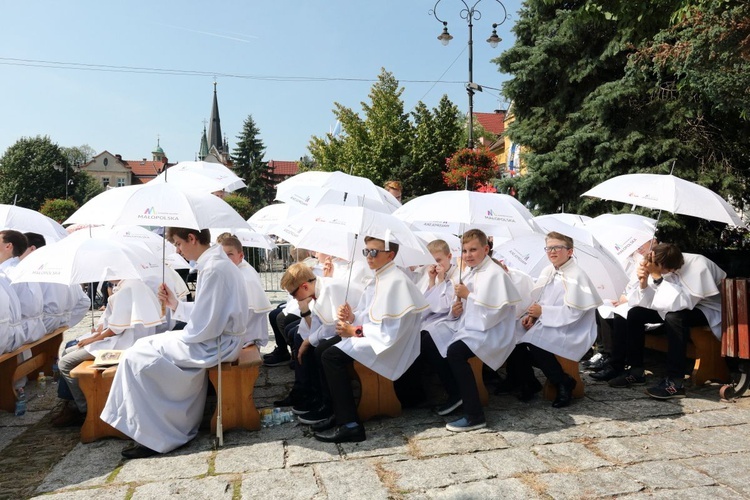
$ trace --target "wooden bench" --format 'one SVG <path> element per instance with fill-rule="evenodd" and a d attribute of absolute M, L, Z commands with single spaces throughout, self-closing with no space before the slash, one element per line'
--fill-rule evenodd
<path fill-rule="evenodd" d="M 237 360 L 230 363 L 222 363 L 222 427 L 224 431 L 236 428 L 243 428 L 249 430 L 259 430 L 261 426 L 260 416 L 253 399 L 254 386 L 259 375 L 259 369 L 262 364 L 262 360 L 258 348 L 253 345 L 242 349 Z M 218 393 L 218 367 L 213 367 L 208 370 L 209 379 Z M 211 420 L 211 431 L 216 432 L 218 409 L 218 404 Z"/>
<path fill-rule="evenodd" d="M 87 416 L 81 429 L 80 442 L 87 443 L 106 437 L 115 437 L 123 439 L 128 439 L 125 435 L 105 422 L 101 420 L 100 416 L 106 403 L 116 371 L 117 365 L 102 369 L 93 367 L 93 361 L 87 360 L 75 367 L 71 372 L 71 377 L 77 379 L 80 387 L 86 398 L 87 404 Z"/>
<path fill-rule="evenodd" d="M 701 385 L 710 380 L 720 382 L 727 382 L 730 378 L 728 367 L 721 353 L 722 344 L 714 335 L 708 326 L 691 328 L 690 339 L 687 348 L 687 357 L 695 360 L 691 377 L 694 385 Z M 668 340 L 666 335 L 646 334 L 645 347 L 651 349 L 667 353 L 668 347 Z"/>
<path fill-rule="evenodd" d="M 14 412 L 16 396 L 13 383 L 25 376 L 42 371 L 46 374 L 52 375 L 52 367 L 58 355 L 64 332 L 69 327 L 63 326 L 46 335 L 37 341 L 22 346 L 14 351 L 0 355 L 0 410 Z M 31 351 L 31 358 L 19 362 L 19 355 L 26 351 Z"/>
<path fill-rule="evenodd" d="M 361 422 L 366 421 L 376 416 L 385 416 L 396 417 L 401 415 L 402 408 L 400 401 L 396 395 L 392 381 L 382 376 L 355 360 L 353 364 L 354 375 L 358 380 L 361 386 L 360 397 L 357 409 L 358 416 Z"/>
<path fill-rule="evenodd" d="M 470 365 L 474 376 L 482 406 L 487 406 L 489 402 L 489 393 L 485 386 L 483 379 L 483 363 L 480 358 L 475 356 L 468 359 Z"/>
<path fill-rule="evenodd" d="M 573 391 L 573 398 L 579 399 L 584 397 L 584 384 L 580 376 L 579 362 L 555 355 L 562 368 L 565 373 L 576 381 L 576 385 Z M 552 401 L 557 397 L 557 387 L 548 380 L 546 380 L 543 389 L 543 395 L 544 399 Z"/>

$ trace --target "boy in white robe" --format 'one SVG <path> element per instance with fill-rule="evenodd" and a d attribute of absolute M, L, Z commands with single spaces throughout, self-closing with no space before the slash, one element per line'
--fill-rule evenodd
<path fill-rule="evenodd" d="M 316 351 L 316 356 L 323 368 L 333 408 L 323 408 L 318 413 L 319 420 L 313 437 L 324 442 L 358 442 L 366 439 L 365 430 L 358 419 L 348 370 L 354 359 L 389 380 L 397 380 L 411 365 L 419 354 L 419 329 L 422 313 L 427 307 L 426 301 L 414 284 L 393 262 L 398 250 L 398 244 L 366 236 L 364 252 L 368 265 L 375 273 L 375 281 L 367 287 L 354 312 L 347 302 L 339 307 L 336 329 L 337 337 L 321 342 Z M 306 414 L 300 417 L 312 420 L 312 415 Z"/>
<path fill-rule="evenodd" d="M 243 338 L 243 347 L 253 344 L 261 348 L 269 342 L 267 323 L 268 314 L 273 308 L 263 288 L 259 274 L 244 258 L 241 241 L 236 237 L 225 232 L 216 239 L 228 257 L 241 271 L 246 282 L 250 313 L 246 332 Z"/>
<path fill-rule="evenodd" d="M 617 357 L 623 361 L 616 367 L 622 370 L 620 375 L 610 380 L 609 385 L 613 387 L 625 387 L 645 384 L 643 353 L 645 343 L 646 325 L 664 323 L 656 330 L 664 330 L 668 339 L 667 364 L 667 377 L 654 387 L 647 389 L 647 393 L 656 399 L 666 399 L 686 397 L 683 381 L 686 370 L 686 351 L 690 336 L 690 329 L 695 326 L 709 326 L 717 338 L 721 340 L 721 297 L 719 289 L 721 281 L 727 274 L 714 263 L 701 255 L 682 253 L 675 244 L 661 243 L 654 247 L 642 262 L 638 270 L 638 285 L 629 294 L 629 303 L 632 307 L 627 314 L 627 329 L 615 328 Z M 629 365 L 630 369 L 624 370 L 625 365 Z"/>
<path fill-rule="evenodd" d="M 511 353 L 516 343 L 515 327 L 516 305 L 522 301 L 508 273 L 489 256 L 490 249 L 485 233 L 476 228 L 463 233 L 462 242 L 462 260 L 467 266 L 462 276 L 462 282 L 454 283 L 454 293 L 458 300 L 453 301 L 448 318 L 429 327 L 429 337 L 423 337 L 423 351 L 436 367 L 448 394 L 448 401 L 436 409 L 438 415 L 446 415 L 463 405 L 464 416 L 447 424 L 445 429 L 455 432 L 469 431 L 485 427 L 486 422 L 473 372 L 468 362 L 471 357 L 478 357 L 493 370 L 498 370 Z"/>
<path fill-rule="evenodd" d="M 114 289 L 97 327 L 89 334 L 79 338 L 77 344 L 67 348 L 58 363 L 61 376 L 60 384 L 65 384 L 68 388 L 71 399 L 65 397 L 58 413 L 54 415 L 51 422 L 54 427 L 63 427 L 82 424 L 87 410 L 87 402 L 84 394 L 79 386 L 78 379 L 72 377 L 70 372 L 85 360 L 95 360 L 97 350 L 124 350 L 132 346 L 138 339 L 154 334 L 157 326 L 162 324 L 161 307 L 154 292 L 141 280 L 133 279 L 113 280 Z"/>
<path fill-rule="evenodd" d="M 168 228 L 167 235 L 182 256 L 197 263 L 198 275 L 195 302 L 179 302 L 172 291 L 164 284 L 159 291 L 159 300 L 174 311 L 174 318 L 186 322 L 184 330 L 171 331 L 141 339 L 125 352 L 118 367 L 106 405 L 101 416 L 103 420 L 133 439 L 135 443 L 122 451 L 123 458 L 141 458 L 171 451 L 183 445 L 196 436 L 203 414 L 208 382 L 205 370 L 218 364 L 219 360 L 230 362 L 237 359 L 248 323 L 249 307 L 244 278 L 238 268 L 228 259 L 220 245 L 210 247 L 210 232 L 206 229 L 201 231 L 182 228 Z"/>
<path fill-rule="evenodd" d="M 41 292 L 37 298 L 35 293 L 31 292 L 30 287 L 34 287 L 38 291 L 38 283 L 17 283 L 11 284 L 11 277 L 7 273 L 12 273 L 12 269 L 19 263 L 21 255 L 26 251 L 28 244 L 26 237 L 21 232 L 13 230 L 1 230 L 0 235 L 0 286 L 5 289 L 10 301 L 9 330 L 9 336 L 13 339 L 9 350 L 15 350 L 29 342 L 28 326 L 23 319 L 34 315 L 41 301 Z M 25 301 L 20 301 L 23 296 Z M 41 322 L 41 318 L 37 319 Z"/>
<path fill-rule="evenodd" d="M 571 403 L 575 380 L 564 372 L 555 355 L 578 361 L 593 344 L 596 336 L 595 311 L 602 301 L 590 279 L 572 258 L 574 251 L 573 240 L 568 236 L 555 232 L 547 233 L 545 250 L 551 265 L 543 270 L 532 292 L 536 302 L 527 309 L 527 313 L 515 326 L 522 336 L 509 361 L 509 373 L 517 383 L 521 384 L 521 400 L 528 400 L 540 388 L 534 375 L 532 365 L 538 366 L 550 382 L 557 387 L 557 396 L 551 406 L 558 408 L 567 406 Z"/>

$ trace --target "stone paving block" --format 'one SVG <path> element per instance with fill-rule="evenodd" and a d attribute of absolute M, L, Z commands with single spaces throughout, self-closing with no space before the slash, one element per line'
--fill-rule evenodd
<path fill-rule="evenodd" d="M 722 410 L 727 408 L 731 403 L 725 401 L 721 401 L 718 393 L 719 389 L 718 385 L 715 391 L 710 398 L 698 397 L 693 397 L 693 395 L 688 388 L 688 397 L 672 401 L 672 403 L 683 408 L 686 414 L 687 413 Z"/>
<path fill-rule="evenodd" d="M 214 476 L 197 479 L 185 479 L 154 482 L 139 486 L 135 490 L 132 496 L 132 500 L 151 500 L 177 497 L 188 498 L 192 500 L 208 500 L 219 499 L 232 500 L 234 489 L 233 478 L 229 476 Z"/>
<path fill-rule="evenodd" d="M 707 475 L 693 469 L 678 461 L 661 461 L 659 462 L 646 462 L 626 467 L 622 470 L 636 480 L 642 483 L 649 488 L 654 490 L 663 489 L 668 489 L 681 490 L 685 488 L 694 487 L 711 486 L 716 484 L 715 480 Z"/>
<path fill-rule="evenodd" d="M 311 437 L 304 437 L 295 439 L 289 440 L 287 444 L 287 467 L 340 460 L 341 458 L 337 444 L 320 442 Z"/>
<path fill-rule="evenodd" d="M 750 497 L 750 483 L 748 480 L 748 470 L 750 470 L 750 453 L 740 453 L 723 456 L 703 457 L 694 458 L 681 462 L 689 466 L 708 475 L 716 480 L 718 484 L 724 485 L 729 487 L 746 497 Z M 747 440 L 747 435 L 742 436 L 738 436 L 738 439 Z"/>
<path fill-rule="evenodd" d="M 43 419 L 49 413 L 47 410 L 37 411 L 32 411 L 28 410 L 25 414 L 20 416 L 16 416 L 12 413 L 0 411 L 0 427 L 27 427 L 37 423 Z"/>
<path fill-rule="evenodd" d="M 683 408 L 669 401 L 656 400 L 649 397 L 646 399 L 641 399 L 626 401 L 611 401 L 606 403 L 613 407 L 613 413 L 617 418 L 626 419 L 629 415 L 639 419 L 657 417 L 677 416 L 684 413 Z"/>
<path fill-rule="evenodd" d="M 104 484 L 108 476 L 119 466 L 122 459 L 120 453 L 123 447 L 123 441 L 108 439 L 86 444 L 79 444 L 69 453 L 59 461 L 39 486 L 36 491 L 40 493 L 52 491 L 64 488 L 77 488 Z"/>
<path fill-rule="evenodd" d="M 131 482 L 162 481 L 164 480 L 194 477 L 207 473 L 211 453 L 206 451 L 202 452 L 192 453 L 187 450 L 181 449 L 179 451 L 163 455 L 158 455 L 150 458 L 126 461 L 115 479 L 116 483 Z"/>
<path fill-rule="evenodd" d="M 217 452 L 215 459 L 215 471 L 217 474 L 228 473 L 241 473 L 283 468 L 284 466 L 284 446 L 282 442 L 277 441 L 275 442 L 266 442 L 249 444 L 238 446 L 224 447 Z"/>
<path fill-rule="evenodd" d="M 660 434 L 677 431 L 686 429 L 682 422 L 683 416 L 676 418 L 648 418 L 643 420 L 623 421 L 622 425 L 631 430 L 633 435 L 640 436 L 651 437 L 656 434 Z"/>
<path fill-rule="evenodd" d="M 120 486 L 112 486 L 99 488 L 89 489 L 73 490 L 39 496 L 33 498 L 48 500 L 91 500 L 92 498 L 107 499 L 125 499 L 130 487 L 125 485 Z"/>
<path fill-rule="evenodd" d="M 241 499 L 261 499 L 308 500 L 314 498 L 325 498 L 321 493 L 312 468 L 294 467 L 296 468 L 277 470 L 271 475 L 267 472 L 258 472 L 242 476 Z"/>
<path fill-rule="evenodd" d="M 421 439 L 414 442 L 419 457 L 424 457 L 449 454 L 461 454 L 482 451 L 501 449 L 510 447 L 507 442 L 499 433 L 489 432 L 476 431 L 464 433 L 451 433 L 451 435 L 434 439 Z"/>
<path fill-rule="evenodd" d="M 259 431 L 251 431 L 256 435 L 258 440 L 262 442 L 269 442 L 293 439 L 298 439 L 311 434 L 309 431 L 309 426 L 298 423 L 295 419 L 295 421 L 260 429 Z"/>
<path fill-rule="evenodd" d="M 695 451 L 682 445 L 682 440 L 676 440 L 669 432 L 647 440 L 642 437 L 609 438 L 597 441 L 590 445 L 592 450 L 598 450 L 599 455 L 617 464 L 629 464 L 647 461 L 654 461 L 687 458 L 697 455 Z"/>
<path fill-rule="evenodd" d="M 314 466 L 317 470 L 325 492 L 330 499 L 365 500 L 388 500 L 389 494 L 387 487 L 379 478 L 374 464 L 368 461 L 360 460 L 321 464 Z"/>
<path fill-rule="evenodd" d="M 471 455 L 480 461 L 492 472 L 495 477 L 502 479 L 513 477 L 525 473 L 538 473 L 550 471 L 549 466 L 542 461 L 530 450 L 526 449 L 511 448 L 509 449 L 476 453 Z"/>
<path fill-rule="evenodd" d="M 450 456 L 383 464 L 383 469 L 396 474 L 395 484 L 399 490 L 425 490 L 431 488 L 437 488 L 456 484 L 488 479 L 494 475 L 476 457 L 464 455 L 454 455 Z"/>
<path fill-rule="evenodd" d="M 737 407 L 731 407 L 724 411 L 706 411 L 696 412 L 680 417 L 680 422 L 686 427 L 706 427 L 729 426 L 744 424 L 750 422 L 750 411 Z"/>
<path fill-rule="evenodd" d="M 0 452 L 18 436 L 23 433 L 27 429 L 24 427 L 0 427 Z"/>
<path fill-rule="evenodd" d="M 642 485 L 623 472 L 606 470 L 608 471 L 588 471 L 570 474 L 560 473 L 543 474 L 536 476 L 534 480 L 543 486 L 546 494 L 556 499 L 574 499 L 604 497 L 617 497 L 629 493 L 637 492 L 643 489 Z"/>
<path fill-rule="evenodd" d="M 612 420 L 619 417 L 612 411 L 612 407 L 604 403 L 585 398 L 581 400 L 574 400 L 573 404 L 561 411 L 557 411 L 553 412 L 553 416 L 567 426 L 576 425 L 587 424 Z"/>
<path fill-rule="evenodd" d="M 687 499 L 694 500 L 736 500 L 745 499 L 746 497 L 729 488 L 718 486 L 702 487 L 688 488 L 677 490 L 661 490 L 638 493 L 621 497 L 622 499 L 633 500 L 683 500 Z"/>
<path fill-rule="evenodd" d="M 750 425 L 742 425 L 723 428 L 715 428 L 693 429 L 687 430 L 680 435 L 684 440 L 684 445 L 693 449 L 697 455 L 708 454 L 716 455 L 725 453 L 750 452 Z"/>
<path fill-rule="evenodd" d="M 558 472 L 575 472 L 583 470 L 599 468 L 612 465 L 612 463 L 598 456 L 580 443 L 561 443 L 550 445 L 533 447 L 532 450 L 540 459 L 548 463 L 552 469 Z"/>
<path fill-rule="evenodd" d="M 527 500 L 543 498 L 527 485 L 520 480 L 515 478 L 509 479 L 493 479 L 486 481 L 450 486 L 446 488 L 437 490 L 429 490 L 424 493 L 425 498 L 443 500 L 496 500 L 501 497 L 504 500 Z M 407 498 L 412 499 L 409 495 Z"/>
<path fill-rule="evenodd" d="M 612 388 L 606 383 L 595 381 L 587 376 L 584 378 L 585 388 L 585 397 L 593 400 L 602 402 L 617 401 L 626 401 L 642 399 L 649 399 L 649 396 L 645 394 L 642 387 L 619 389 Z"/>
<path fill-rule="evenodd" d="M 418 440 L 425 439 L 430 439 L 450 436 L 453 433 L 445 428 L 445 421 L 442 420 L 438 423 L 433 423 L 428 426 L 415 425 L 402 427 L 401 430 L 408 439 L 414 439 Z"/>
<path fill-rule="evenodd" d="M 387 431 L 383 429 L 370 431 L 369 424 L 366 429 L 367 437 L 366 441 L 358 443 L 343 443 L 339 445 L 347 459 L 358 459 L 370 457 L 375 457 L 387 455 L 399 455 L 404 456 L 408 454 L 410 450 L 406 437 L 398 431 Z"/>
<path fill-rule="evenodd" d="M 495 412 L 487 412 L 486 416 L 489 429 L 501 432 L 512 431 L 526 431 L 537 432 L 542 429 L 556 429 L 564 427 L 564 424 L 559 420 L 555 418 L 554 412 L 565 411 L 565 409 L 553 409 L 546 400 L 544 407 L 537 407 L 529 405 L 525 410 L 514 410 Z"/>

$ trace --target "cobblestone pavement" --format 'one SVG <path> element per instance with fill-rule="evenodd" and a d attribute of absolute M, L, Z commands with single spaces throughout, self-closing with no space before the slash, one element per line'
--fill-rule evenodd
<path fill-rule="evenodd" d="M 641 388 L 614 389 L 585 377 L 586 397 L 559 411 L 542 399 L 520 404 L 513 395 L 490 396 L 487 429 L 454 435 L 443 428 L 447 418 L 434 416 L 428 409 L 405 410 L 402 416 L 366 422 L 367 440 L 361 443 L 334 445 L 314 441 L 307 426 L 289 423 L 255 432 L 226 431 L 224 448 L 214 449 L 212 436 L 204 430 L 187 446 L 168 454 L 144 460 L 123 461 L 119 454 L 126 442 L 109 438 L 86 445 L 78 443 L 76 429 L 54 429 L 49 426 L 49 413 L 56 399 L 54 383 L 41 391 L 33 381 L 28 383 L 29 411 L 21 418 L 0 411 L 0 498 L 101 499 L 184 498 L 363 499 L 630 498 L 750 498 L 750 397 L 733 403 L 719 401 L 718 385 L 689 389 L 687 399 L 662 402 L 648 398 Z M 262 368 L 255 392 L 257 406 L 266 407 L 286 394 L 294 373 L 286 367 Z M 87 328 L 87 324 L 68 334 L 69 339 Z"/>

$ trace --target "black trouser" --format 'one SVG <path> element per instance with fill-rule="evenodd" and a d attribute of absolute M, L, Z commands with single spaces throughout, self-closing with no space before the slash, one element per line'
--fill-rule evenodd
<path fill-rule="evenodd" d="M 463 410 L 469 422 L 484 421 L 484 413 L 481 404 L 475 378 L 468 359 L 476 355 L 462 340 L 458 340 L 448 347 L 446 358 L 450 367 L 451 372 L 457 383 L 463 404 Z"/>
<path fill-rule="evenodd" d="M 686 309 L 681 311 L 671 312 L 665 315 L 665 323 L 668 339 L 667 364 L 667 374 L 670 379 L 682 381 L 687 371 L 686 366 L 687 355 L 686 354 L 687 345 L 690 340 L 690 331 L 692 327 L 699 326 L 708 326 L 708 322 L 703 312 L 696 308 L 694 309 Z"/>
<path fill-rule="evenodd" d="M 356 407 L 349 374 L 349 368 L 353 362 L 353 358 L 334 346 L 341 341 L 341 337 L 337 336 L 321 342 L 316 349 L 316 356 L 322 368 L 321 372 L 325 377 L 324 396 L 326 386 L 337 425 L 342 425 L 353 422 L 358 422 Z"/>
<path fill-rule="evenodd" d="M 311 345 L 302 356 L 302 362 L 295 363 L 295 380 L 292 391 L 296 391 L 306 399 L 318 401 L 322 400 L 321 381 L 321 377 L 318 362 L 315 354 L 317 349 Z M 303 340 L 295 329 L 293 341 L 293 353 L 298 353 Z"/>
<path fill-rule="evenodd" d="M 421 331 L 421 354 L 430 367 L 435 370 L 442 385 L 448 395 L 448 401 L 454 401 L 462 397 L 461 396 L 458 384 L 452 372 L 447 358 L 443 358 L 433 340 L 431 335 L 426 331 Z"/>
<path fill-rule="evenodd" d="M 554 354 L 532 344 L 526 343 L 519 343 L 514 349 L 507 361 L 507 370 L 514 383 L 518 384 L 522 387 L 526 387 L 534 385 L 535 376 L 533 370 L 533 365 L 541 369 L 547 379 L 553 384 L 557 386 L 565 382 L 568 378 Z"/>
<path fill-rule="evenodd" d="M 640 373 L 644 366 L 644 357 L 646 324 L 662 323 L 664 321 L 656 311 L 642 307 L 633 307 L 628 312 L 627 319 L 615 314 L 613 336 L 612 366 L 617 370 L 623 370 L 627 364 Z"/>
<path fill-rule="evenodd" d="M 286 325 L 299 320 L 299 316 L 293 315 L 286 315 L 282 312 L 285 304 L 280 304 L 278 307 L 269 313 L 269 319 L 277 347 L 281 350 L 288 351 L 290 342 L 288 342 L 285 336 L 285 329 Z"/>
<path fill-rule="evenodd" d="M 613 347 L 612 328 L 613 330 L 613 319 L 605 319 L 601 317 L 598 310 L 595 315 L 597 327 L 597 337 L 596 344 L 599 351 L 603 354 L 611 354 Z"/>

